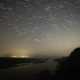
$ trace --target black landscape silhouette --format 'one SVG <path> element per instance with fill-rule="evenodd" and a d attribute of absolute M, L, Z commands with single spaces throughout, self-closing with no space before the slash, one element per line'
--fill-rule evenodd
<path fill-rule="evenodd" d="M 73 51 L 72 52 L 68 58 L 67 58 L 63 61 L 59 63 L 58 70 L 57 70 L 55 75 L 53 79 L 56 80 L 60 80 L 58 79 L 63 80 L 71 80 L 75 79 L 76 80 L 80 80 L 80 48 L 77 48 Z"/>
<path fill-rule="evenodd" d="M 12 79 L 16 80 L 14 79 L 25 80 L 60 80 L 58 79 L 65 80 L 77 79 L 79 80 L 80 78 L 80 61 L 79 63 L 80 59 L 80 48 L 76 48 L 76 49 L 72 51 L 70 55 L 68 57 L 64 57 L 59 59 L 55 59 L 51 64 L 55 64 L 54 61 L 57 61 L 58 65 L 57 63 L 56 68 L 54 71 L 52 75 L 51 72 L 44 66 L 44 69 L 41 68 L 42 66 L 43 65 L 49 64 L 45 62 L 49 59 L 43 59 L 39 58 L 41 59 L 29 58 L 23 58 L 25 59 L 17 58 L 7 58 L 3 57 L 5 58 L 0 58 L 0 72 L 1 78 L 2 80 L 6 79 L 10 80 L 8 79 Z M 28 70 L 30 69 L 32 68 L 32 70 Z M 26 66 L 28 65 L 29 67 Z M 34 66 L 35 64 L 35 68 Z M 52 68 L 54 68 L 53 66 Z"/>

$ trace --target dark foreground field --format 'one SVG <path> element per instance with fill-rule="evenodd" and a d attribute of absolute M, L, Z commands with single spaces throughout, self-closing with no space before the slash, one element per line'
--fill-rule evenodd
<path fill-rule="evenodd" d="M 56 62 L 52 59 L 38 59 L 30 58 L 32 59 L 28 58 L 29 59 L 23 58 L 25 59 L 17 58 L 0 58 L 0 80 L 45 80 L 43 79 L 50 80 L 48 78 L 50 77 L 51 79 L 51 75 L 53 75 L 55 73 L 57 62 Z"/>

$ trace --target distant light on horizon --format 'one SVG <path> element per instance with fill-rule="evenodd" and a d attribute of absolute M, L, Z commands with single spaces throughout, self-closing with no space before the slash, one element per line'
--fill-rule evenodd
<path fill-rule="evenodd" d="M 27 49 L 17 48 L 19 49 L 16 48 L 14 48 L 10 50 L 10 57 L 17 58 L 27 58 L 31 56 L 31 50 Z"/>
<path fill-rule="evenodd" d="M 11 56 L 11 58 L 29 58 L 29 56 Z"/>

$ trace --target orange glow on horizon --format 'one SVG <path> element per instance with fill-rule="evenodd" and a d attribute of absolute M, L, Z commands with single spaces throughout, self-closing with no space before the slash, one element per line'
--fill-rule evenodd
<path fill-rule="evenodd" d="M 24 49 L 20 48 L 21 49 L 17 48 L 19 49 L 15 48 L 13 49 L 11 49 L 10 52 L 11 53 L 10 57 L 16 58 L 20 57 L 18 58 L 26 58 L 30 57 L 31 51 L 31 50 Z"/>

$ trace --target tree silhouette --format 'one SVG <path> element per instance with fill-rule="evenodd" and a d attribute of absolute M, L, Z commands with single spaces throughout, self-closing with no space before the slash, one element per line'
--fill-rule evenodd
<path fill-rule="evenodd" d="M 69 57 L 64 61 L 59 64 L 58 69 L 56 72 L 56 73 L 53 79 L 56 80 L 60 79 L 58 80 L 62 79 L 60 80 L 67 80 L 76 79 L 80 80 L 80 48 L 76 48 L 76 49 L 72 51 Z"/>

